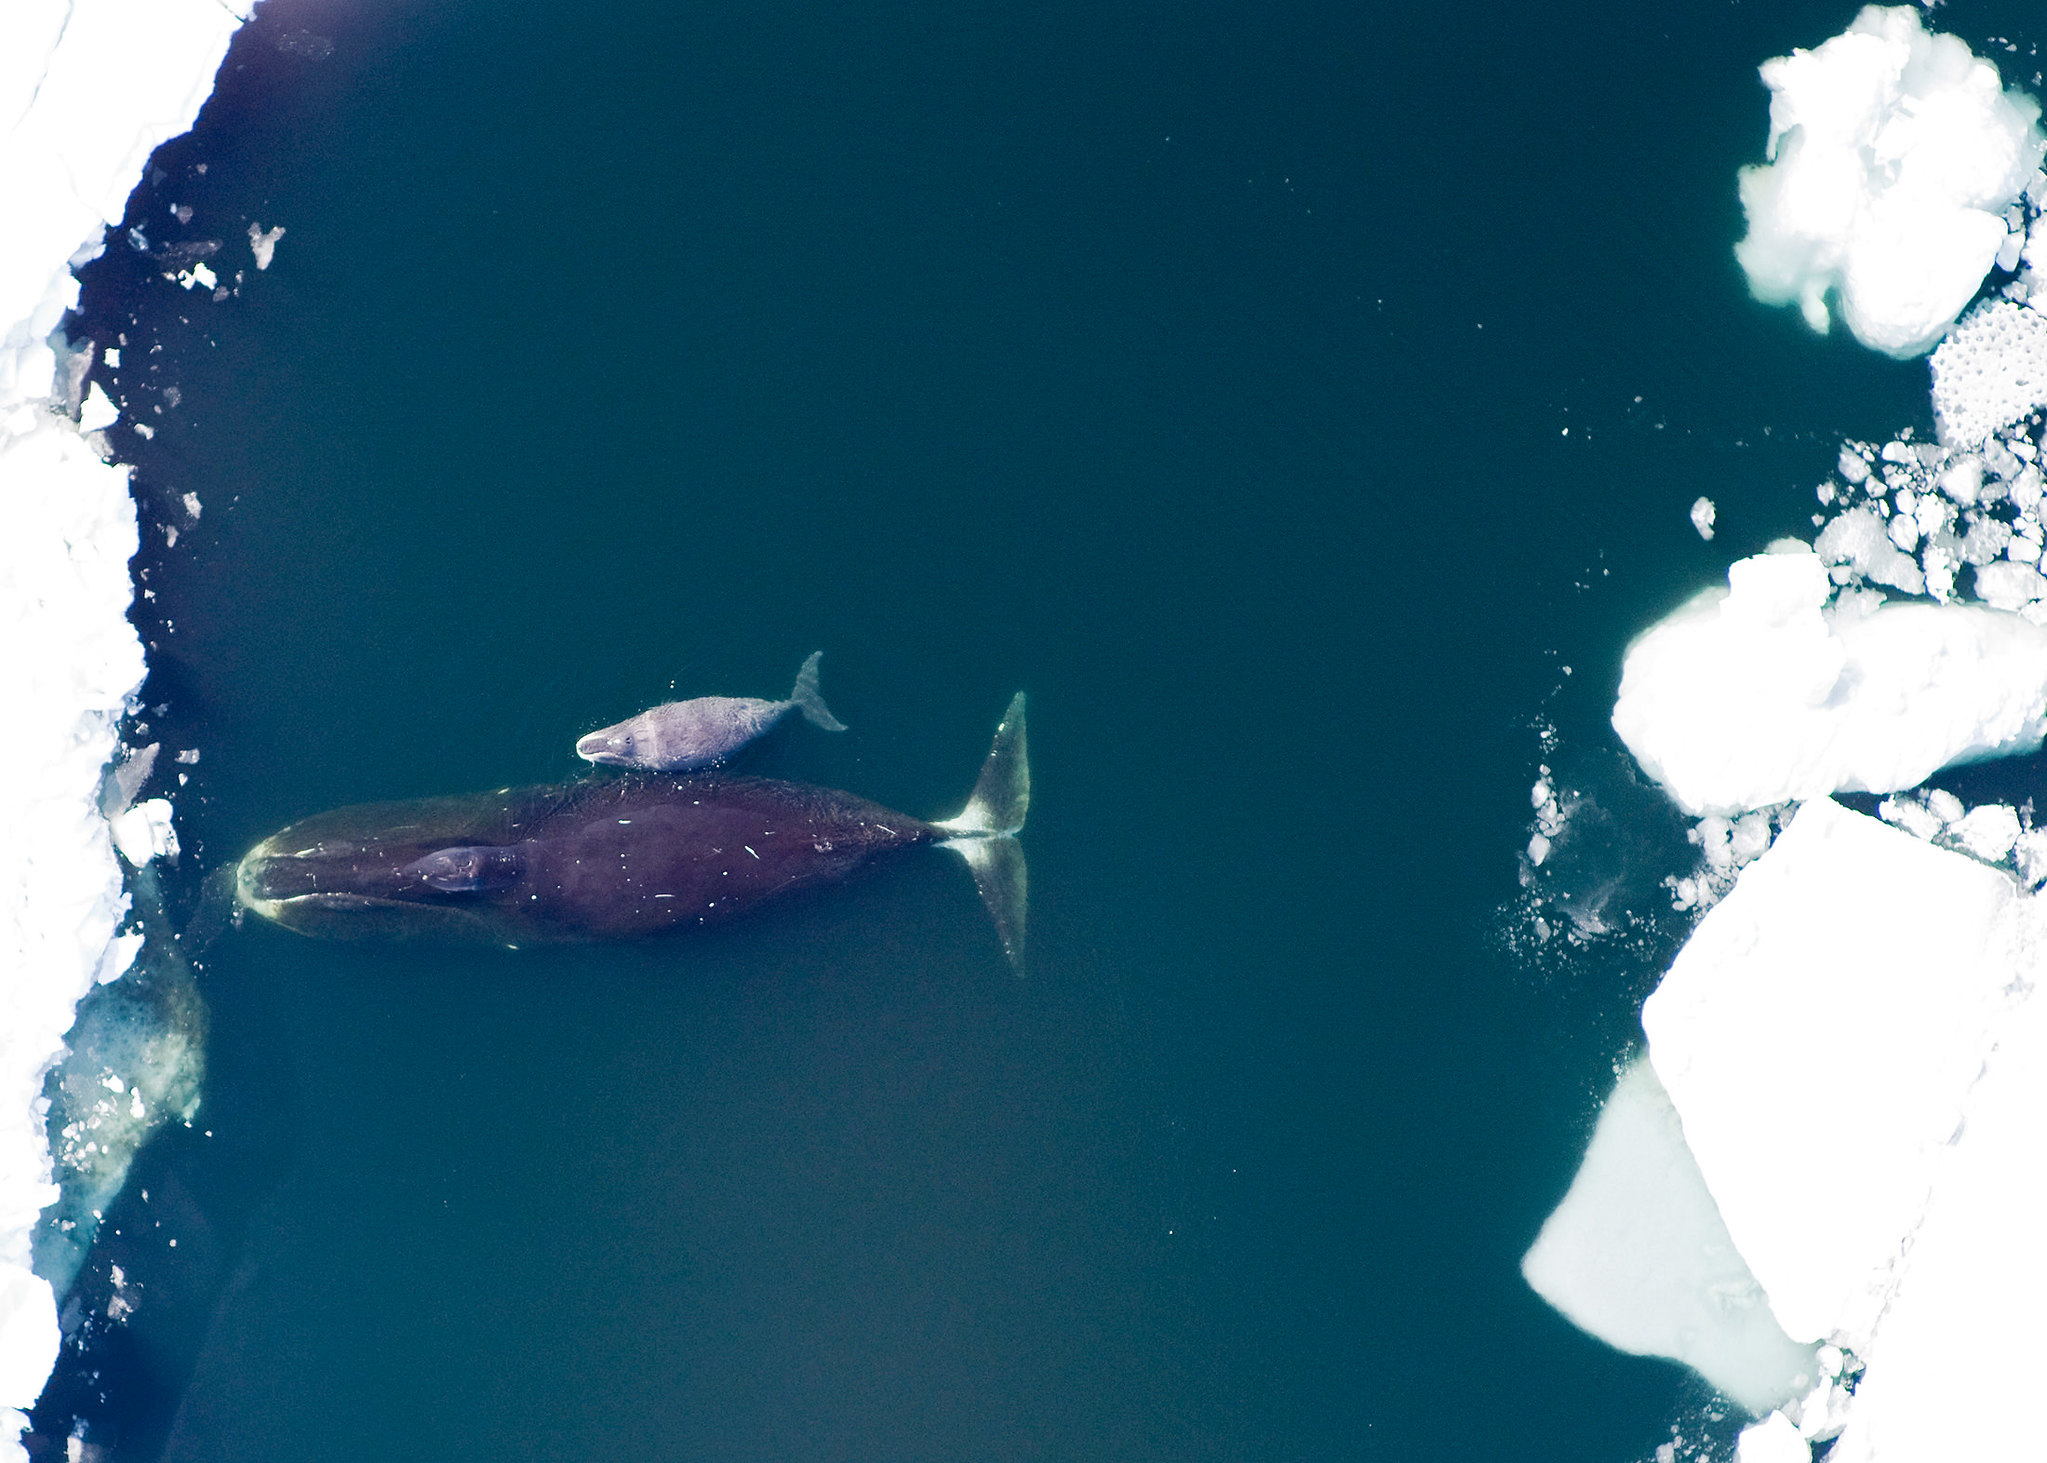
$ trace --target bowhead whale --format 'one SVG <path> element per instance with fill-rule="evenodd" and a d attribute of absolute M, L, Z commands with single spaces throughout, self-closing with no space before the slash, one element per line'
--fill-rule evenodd
<path fill-rule="evenodd" d="M 1025 861 L 1014 837 L 1023 827 L 1030 797 L 1023 694 L 1011 701 L 967 805 L 952 819 L 928 823 L 847 793 L 785 781 L 711 773 L 672 775 L 633 772 L 621 777 L 338 809 L 301 820 L 262 841 L 239 861 L 234 878 L 238 905 L 293 930 L 328 937 L 418 937 L 516 946 L 625 938 L 722 923 L 796 890 L 842 880 L 877 856 L 930 843 L 951 848 L 965 857 L 1011 961 L 1021 966 L 1027 897 Z"/>
<path fill-rule="evenodd" d="M 817 686 L 821 650 L 805 658 L 788 698 L 780 701 L 744 697 L 708 696 L 659 705 L 611 726 L 586 734 L 577 741 L 577 755 L 593 763 L 653 771 L 694 771 L 717 765 L 773 728 L 793 710 L 822 730 L 842 732 L 847 728 L 830 713 Z"/>

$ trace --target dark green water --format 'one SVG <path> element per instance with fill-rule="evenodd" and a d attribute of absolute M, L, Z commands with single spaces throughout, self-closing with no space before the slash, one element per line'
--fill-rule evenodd
<path fill-rule="evenodd" d="M 1596 754 L 1626 638 L 1737 557 L 1802 526 L 1837 439 L 1925 420 L 1924 366 L 1899 366 L 1748 304 L 1729 248 L 1742 229 L 1732 179 L 1767 127 L 1756 63 L 1846 24 L 1837 6 L 1552 7 L 363 4 L 274 0 L 240 40 L 205 115 L 131 207 L 152 239 L 222 238 L 239 297 L 180 292 L 120 245 L 87 276 L 89 333 L 131 337 L 109 389 L 160 432 L 133 445 L 145 515 L 153 736 L 203 752 L 178 807 L 189 873 L 329 805 L 579 776 L 574 737 L 675 693 L 779 694 L 812 648 L 847 736 L 785 729 L 748 766 L 849 789 L 923 816 L 955 811 L 1011 691 L 1032 697 L 1031 972 L 1011 977 L 962 868 L 935 852 L 705 939 L 520 954 L 325 945 L 252 924 L 210 954 L 214 1076 L 199 1125 L 148 1154 L 122 1252 L 158 1287 L 115 1347 L 119 1385 L 92 1425 L 127 1458 L 338 1459 L 1640 1459 L 1702 1400 L 1677 1370 L 1584 1339 L 1525 1290 L 1517 1260 L 1568 1181 L 1657 951 L 1524 966 L 1504 948 L 1542 716 Z M 248 221 L 288 228 L 267 274 L 249 268 Z M 1700 493 L 1718 500 L 1721 536 L 1703 545 L 1685 518 Z M 325 60 L 276 48 L 297 29 L 332 38 Z"/>

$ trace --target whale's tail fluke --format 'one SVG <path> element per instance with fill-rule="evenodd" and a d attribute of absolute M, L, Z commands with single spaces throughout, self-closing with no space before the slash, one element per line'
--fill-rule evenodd
<path fill-rule="evenodd" d="M 960 853 L 968 864 L 1011 963 L 1020 974 L 1023 968 L 1027 904 L 1027 868 L 1023 852 L 1014 839 L 1024 826 L 1029 805 L 1030 785 L 1025 724 L 1025 696 L 1020 691 L 1012 700 L 998 728 L 976 784 L 961 814 L 933 825 L 951 835 L 944 844 Z"/>
<path fill-rule="evenodd" d="M 801 666 L 789 699 L 811 724 L 827 731 L 843 732 L 848 729 L 832 715 L 821 695 L 818 670 L 822 652 L 816 651 L 809 655 Z"/>

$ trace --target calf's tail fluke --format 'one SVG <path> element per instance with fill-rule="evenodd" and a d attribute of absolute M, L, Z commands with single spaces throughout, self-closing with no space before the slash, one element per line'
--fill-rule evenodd
<path fill-rule="evenodd" d="M 1025 696 L 1020 691 L 1012 700 L 998 728 L 976 784 L 961 814 L 933 825 L 952 835 L 944 841 L 967 861 L 1011 964 L 1020 973 L 1023 968 L 1027 904 L 1027 869 L 1024 854 L 1016 838 L 1026 821 L 1030 792 L 1025 720 Z"/>
<path fill-rule="evenodd" d="M 847 730 L 846 726 L 835 718 L 822 698 L 819 688 L 819 668 L 822 652 L 817 651 L 810 654 L 801 666 L 789 699 L 810 723 L 824 730 L 838 732 Z"/>

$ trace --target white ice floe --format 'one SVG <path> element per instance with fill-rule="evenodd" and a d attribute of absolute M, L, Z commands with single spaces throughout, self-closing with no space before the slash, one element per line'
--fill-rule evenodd
<path fill-rule="evenodd" d="M 151 798 L 135 805 L 111 821 L 111 831 L 116 848 L 131 865 L 139 867 L 158 857 L 175 858 L 180 849 L 172 820 L 172 805 L 164 798 Z"/>
<path fill-rule="evenodd" d="M 2047 1226 L 2047 1043 L 2047 1001 L 2035 993 L 2002 1024 L 1985 1072 L 1971 1096 L 1959 1138 L 1936 1169 L 1937 1182 L 1911 1241 L 1897 1293 L 1863 1356 L 1868 1367 L 1830 1463 L 1881 1463 L 1885 1460 L 2020 1458 L 2042 1451 L 2037 1399 L 2047 1368 L 2047 1248 L 2040 1243 Z"/>
<path fill-rule="evenodd" d="M 1737 1445 L 1737 1463 L 1811 1463 L 1811 1448 L 1794 1423 L 1781 1411 L 1773 1411 L 1763 1421 L 1743 1430 Z"/>
<path fill-rule="evenodd" d="M 1715 1210 L 1786 1334 L 1817 1347 L 1818 1383 L 1741 1434 L 1742 1463 L 1803 1463 L 1830 1438 L 1836 1463 L 2035 1456 L 2040 1450 L 2039 1378 L 2047 1372 L 2047 1166 L 2047 898 L 2047 835 L 2029 805 L 1966 804 L 1950 790 L 1918 786 L 1947 763 L 2036 750 L 2047 727 L 2047 479 L 2035 416 L 2047 403 L 2047 189 L 2034 106 L 1953 40 L 1926 35 L 1913 11 L 1866 9 L 1845 36 L 1771 64 L 1773 166 L 1743 177 L 1752 230 L 1740 253 L 1759 297 L 1799 301 L 1821 329 L 1832 292 L 1859 338 L 1899 355 L 1925 348 L 1995 266 L 2018 275 L 1966 316 L 1932 362 L 1939 442 L 1847 443 L 1818 494 L 1817 540 L 1735 564 L 1728 589 L 1701 595 L 1630 647 L 1613 723 L 1645 769 L 1694 815 L 1706 866 L 1676 887 L 1681 907 L 1711 906 L 1642 1013 L 1650 1054 Z M 1571 1197 L 1607 1174 L 1604 1257 L 1615 1275 L 1640 1265 L 1628 1236 L 1694 1196 L 1692 1176 L 1661 1178 L 1671 1195 L 1635 1192 L 1591 1152 Z M 1681 1324 L 1692 1302 L 1641 1284 L 1662 1317 L 1628 1316 L 1615 1340 Z M 1835 790 L 1885 791 L 1879 823 L 1832 802 Z M 1803 802 L 1765 853 L 1746 859 L 1789 801 Z"/>
<path fill-rule="evenodd" d="M 1828 329 L 1830 293 L 1858 341 L 1896 356 L 1913 356 L 1931 347 L 1974 295 L 2012 234 L 2004 212 L 2022 195 L 2043 154 L 2038 104 L 2020 91 L 2003 89 L 1995 66 L 1974 56 L 1962 40 L 1924 31 L 1916 8 L 1867 6 L 1846 31 L 1814 49 L 1767 61 L 1760 72 L 1771 93 L 1768 163 L 1741 171 L 1740 191 L 1750 230 L 1736 251 L 1756 298 L 1772 304 L 1797 303 L 1813 329 Z"/>
<path fill-rule="evenodd" d="M 1944 439 L 1959 447 L 1981 446 L 1996 430 L 2017 423 L 2047 403 L 2047 314 L 2008 300 L 1987 300 L 1969 311 L 1941 343 L 1931 358 L 1933 407 Z"/>
<path fill-rule="evenodd" d="M 81 407 L 79 426 L 82 431 L 97 431 L 113 425 L 119 419 L 119 411 L 98 382 L 93 382 Z"/>
<path fill-rule="evenodd" d="M 1647 1061 L 1637 1059 L 1623 1071 L 1601 1114 L 1573 1185 L 1522 1261 L 1522 1273 L 1534 1290 L 1582 1329 L 1629 1353 L 1667 1357 L 1686 1364 L 1751 1412 L 1761 1413 L 1805 1394 L 1818 1379 L 1813 1347 L 1796 1345 L 1780 1329 L 1761 1290 L 1732 1241 L 1686 1143 L 1676 1112 Z"/>
<path fill-rule="evenodd" d="M 1825 563 L 1801 545 L 1739 561 L 1729 570 L 1729 590 L 1703 593 L 1642 635 L 1628 650 L 1612 725 L 1642 766 L 1687 812 L 1727 814 L 1844 791 L 1884 792 L 1912 786 L 1948 764 L 2038 748 L 2047 732 L 2047 631 L 2020 616 L 1978 606 L 1890 603 L 1853 617 L 1826 608 L 1831 585 Z"/>
<path fill-rule="evenodd" d="M 57 1317 L 49 1284 L 30 1272 L 30 1236 L 39 1211 L 56 1197 L 38 1099 L 80 996 L 132 958 L 135 944 L 114 934 L 126 908 L 121 871 L 96 799 L 119 719 L 143 676 L 142 649 L 126 619 L 137 528 L 125 470 L 105 464 L 67 418 L 80 402 L 55 329 L 79 296 L 73 268 L 98 254 L 105 226 L 118 220 L 152 150 L 191 125 L 249 0 L 8 0 L 0 9 L 0 387 L 0 678 L 10 695 L 0 729 L 0 1009 L 0 1418 L 35 1401 L 58 1351 Z M 101 423 L 110 402 L 87 396 L 92 422 Z M 0 1459 L 22 1456 L 0 1425 Z"/>
<path fill-rule="evenodd" d="M 1943 1156 L 1961 1128 L 1964 1105 L 2017 985 L 2018 894 L 2009 876 L 1822 799 L 1807 803 L 1768 853 L 1743 872 L 1733 891 L 1705 917 L 1642 1012 L 1651 1059 L 1683 1122 L 1685 1136 L 1727 1227 L 1787 1334 L 1800 1341 L 1830 1340 L 1863 1352 L 1896 1278 L 1902 1246 L 1918 1225 Z"/>
<path fill-rule="evenodd" d="M 257 223 L 251 223 L 248 232 L 256 268 L 260 271 L 266 270 L 272 263 L 277 242 L 287 233 L 284 227 L 278 226 L 266 231 Z"/>
<path fill-rule="evenodd" d="M 1689 512 L 1690 520 L 1702 539 L 1709 541 L 1714 537 L 1717 512 L 1716 506 L 1712 499 L 1702 496 L 1695 500 Z"/>

